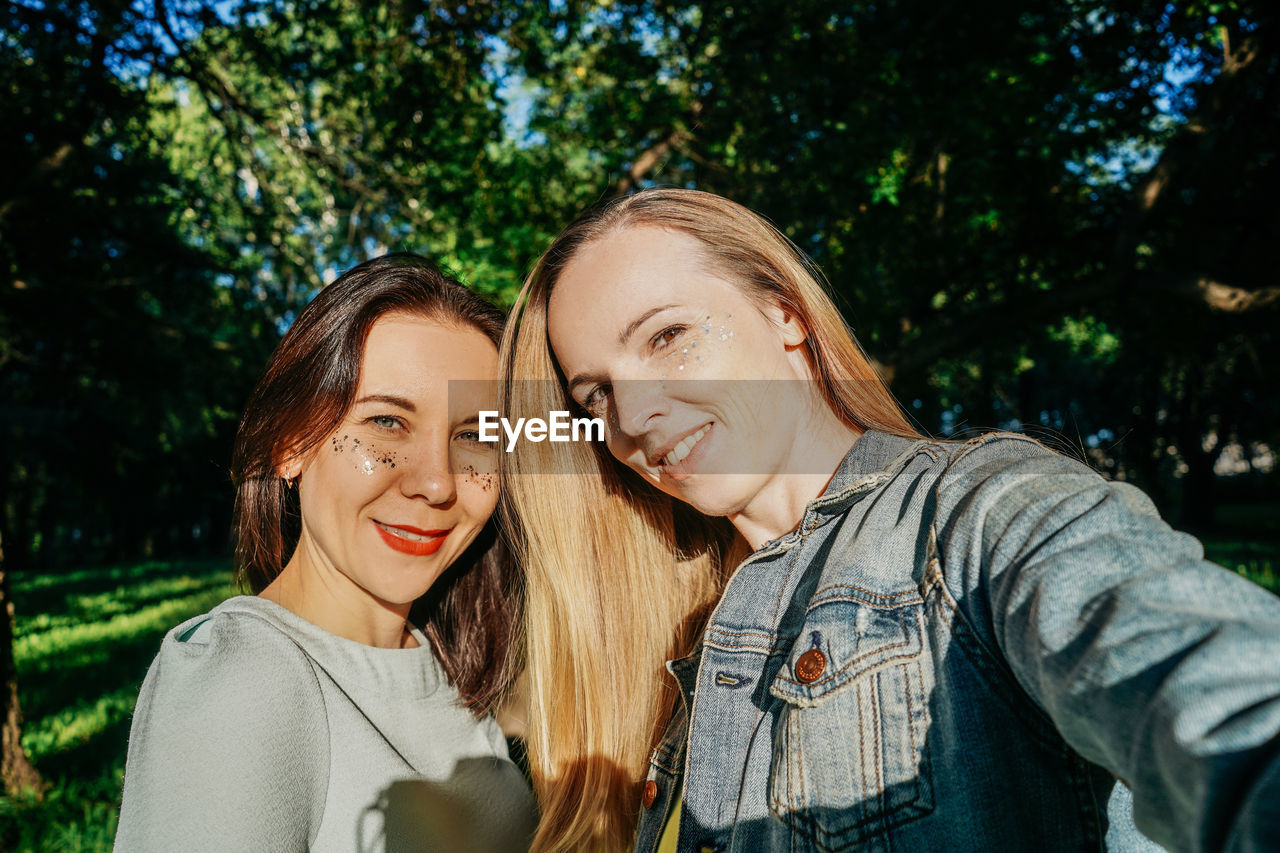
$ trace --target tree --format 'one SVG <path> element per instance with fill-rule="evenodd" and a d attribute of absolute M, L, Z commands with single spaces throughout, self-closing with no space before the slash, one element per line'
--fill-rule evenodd
<path fill-rule="evenodd" d="M 5 485 L 0 527 L 7 559 L 0 589 L 4 620 L 0 638 L 0 673 L 6 686 L 1 737 L 6 790 L 30 784 L 34 778 L 21 750 L 12 650 L 12 608 L 8 580 L 15 571 L 54 570 L 85 554 L 100 559 L 161 552 L 169 548 L 223 548 L 226 511 L 209 507 L 225 503 L 225 466 L 201 462 L 224 458 L 236 411 L 275 331 L 258 310 L 219 282 L 216 259 L 183 241 L 173 214 L 175 178 L 153 153 L 145 93 L 125 72 L 113 48 L 133 32 L 130 6 L 102 4 L 86 14 L 79 7 L 7 8 L 0 51 L 0 75 L 16 120 L 0 131 L 0 148 L 18 179 L 0 190 L 0 338 L 0 474 Z"/>
<path fill-rule="evenodd" d="M 952 430 L 962 423 L 1042 425 L 1068 434 L 1073 443 L 1105 434 L 1128 437 L 1098 460 L 1162 493 L 1173 470 L 1159 459 L 1185 464 L 1184 521 L 1207 519 L 1214 455 L 1230 439 L 1276 442 L 1274 409 L 1232 404 L 1274 379 L 1274 319 L 1280 296 L 1265 260 L 1277 226 L 1273 203 L 1278 167 L 1266 141 L 1278 130 L 1276 14 L 1269 3 L 1064 2 L 1035 8 L 1009 3 L 940 7 L 911 0 L 852 4 L 824 2 L 742 4 L 717 1 L 568 4 L 540 41 L 522 46 L 542 94 L 531 125 L 594 150 L 599 188 L 621 175 L 618 191 L 650 182 L 696 186 L 729 195 L 768 215 L 823 266 L 860 337 L 926 428 Z"/>
<path fill-rule="evenodd" d="M 1272 270 L 1280 164 L 1268 146 L 1280 130 L 1276 9 L 1262 2 L 1114 3 L 1099 0 L 942 6 L 920 2 L 572 0 L 552 4 L 258 0 L 222 3 L 51 0 L 0 11 L 0 84 L 9 101 L 0 150 L 16 179 L 0 186 L 0 533 L 6 548 L 5 572 L 52 571 L 73 561 L 224 548 L 229 496 L 225 467 L 238 409 L 266 355 L 297 310 L 335 273 L 383 249 L 417 249 L 445 262 L 478 290 L 509 303 L 532 260 L 585 204 L 657 182 L 720 192 L 765 213 L 824 268 L 853 327 L 923 426 L 950 434 L 970 424 L 1039 426 L 1066 433 L 1113 474 L 1139 481 L 1190 522 L 1212 518 L 1217 458 L 1229 444 L 1280 446 L 1280 402 L 1274 396 L 1279 294 Z M 19 742 L 12 722 L 3 732 L 7 768 Z M 0 671 L 12 661 L 0 631 Z"/>

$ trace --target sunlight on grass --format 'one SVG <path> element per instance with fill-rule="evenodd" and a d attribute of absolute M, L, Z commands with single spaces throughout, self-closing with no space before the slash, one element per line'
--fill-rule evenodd
<path fill-rule="evenodd" d="M 32 760 L 38 762 L 43 757 L 86 742 L 111 726 L 129 719 L 137 699 L 138 687 L 132 683 L 95 699 L 87 699 L 61 711 L 27 724 L 23 733 L 23 745 Z"/>
<path fill-rule="evenodd" d="M 15 635 L 20 638 L 28 635 L 60 628 L 77 629 L 83 626 L 88 619 L 98 620 L 120 614 L 128 614 L 147 602 L 173 598 L 216 588 L 225 595 L 230 591 L 229 581 L 225 577 L 184 576 L 155 580 L 96 594 L 66 596 L 67 612 L 59 614 L 41 613 L 19 618 Z"/>
<path fill-rule="evenodd" d="M 230 586 L 221 586 L 143 608 L 136 612 L 117 615 L 104 622 L 90 622 L 77 625 L 64 625 L 39 632 L 28 633 L 14 642 L 15 659 L 21 672 L 43 672 L 55 666 L 80 665 L 108 660 L 111 655 L 111 644 L 146 632 L 163 631 L 218 604 L 235 592 Z"/>
<path fill-rule="evenodd" d="M 44 853 L 51 850 L 66 853 L 103 853 L 111 850 L 118 818 L 119 794 L 123 781 L 124 758 L 123 751 L 115 762 L 91 778 L 67 777 L 53 782 L 41 801 L 30 795 L 13 798 L 0 797 L 0 838 L 11 853 Z"/>
<path fill-rule="evenodd" d="M 177 570 L 198 575 L 206 575 L 213 571 L 221 571 L 226 577 L 230 575 L 225 559 L 197 561 L 157 561 L 82 569 L 69 571 L 58 571 L 20 576 L 15 579 L 14 589 L 17 595 L 33 591 L 85 583 L 89 583 L 103 587 L 153 578 L 160 574 Z"/>
<path fill-rule="evenodd" d="M 110 851 L 118 816 L 129 723 L 146 663 L 158 650 L 164 634 L 174 626 L 213 607 L 234 593 L 226 560 L 116 566 L 16 578 L 14 583 L 16 619 L 15 653 L 23 708 L 29 710 L 22 742 L 49 785 L 43 796 L 0 797 L 0 849 L 22 853 L 50 851 Z"/>

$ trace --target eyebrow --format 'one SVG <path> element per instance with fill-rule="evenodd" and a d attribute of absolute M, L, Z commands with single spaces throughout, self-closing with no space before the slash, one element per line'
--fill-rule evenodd
<path fill-rule="evenodd" d="M 645 322 L 653 316 L 661 312 L 678 306 L 674 303 L 670 303 L 649 309 L 633 320 L 623 329 L 618 338 L 619 345 L 625 345 L 630 336 Z"/>
<path fill-rule="evenodd" d="M 619 345 L 625 345 L 629 339 L 641 325 L 657 314 L 672 308 L 679 307 L 677 303 L 670 303 L 656 306 L 644 312 L 633 320 L 623 329 L 618 338 Z M 570 393 L 580 385 L 590 382 L 602 380 L 598 374 L 588 373 L 582 373 L 574 376 L 567 382 Z"/>
<path fill-rule="evenodd" d="M 413 402 L 405 398 L 393 395 L 385 394 L 372 394 L 356 400 L 354 405 L 358 405 L 371 402 L 378 402 L 385 403 L 397 406 L 409 412 L 416 412 L 416 407 Z"/>
<path fill-rule="evenodd" d="M 602 381 L 602 377 L 598 374 L 592 373 L 580 373 L 571 378 L 568 382 L 568 389 L 571 395 L 575 389 L 581 385 L 593 382 Z"/>

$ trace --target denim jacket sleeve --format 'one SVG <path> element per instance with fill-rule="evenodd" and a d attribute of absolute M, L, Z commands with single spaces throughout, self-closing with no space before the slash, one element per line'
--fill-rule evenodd
<path fill-rule="evenodd" d="M 1124 780 L 1133 790 L 1135 824 L 1149 837 L 1172 850 L 1274 850 L 1280 836 L 1280 599 L 1204 559 L 1199 541 L 1164 524 L 1148 497 L 1128 484 L 1107 481 L 1087 467 L 1023 438 L 990 436 L 960 451 L 938 483 L 933 543 L 946 584 L 964 620 L 1076 751 Z"/>

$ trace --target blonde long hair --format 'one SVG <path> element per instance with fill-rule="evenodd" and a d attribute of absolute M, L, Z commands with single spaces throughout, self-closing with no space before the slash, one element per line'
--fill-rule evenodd
<path fill-rule="evenodd" d="M 533 847 L 538 851 L 629 849 L 639 813 L 639 785 L 646 775 L 650 752 L 670 716 L 677 694 L 663 662 L 689 654 L 733 564 L 747 551 L 726 520 L 706 518 L 646 485 L 600 447 L 587 442 L 523 443 L 502 456 L 506 519 L 526 575 L 525 659 L 530 703 L 527 738 L 530 767 L 543 816 Z M 589 209 L 559 235 L 530 273 L 504 334 L 500 359 L 505 378 L 501 406 L 506 418 L 544 416 L 550 411 L 575 409 L 549 347 L 546 319 L 549 294 L 563 270 L 582 248 L 615 231 L 644 225 L 678 230 L 699 240 L 714 268 L 762 304 L 779 304 L 807 329 L 808 356 L 821 396 L 843 423 L 860 430 L 873 429 L 910 437 L 917 433 L 857 342 L 823 286 L 821 275 L 797 247 L 761 217 L 727 199 L 694 190 L 650 189 Z"/>

